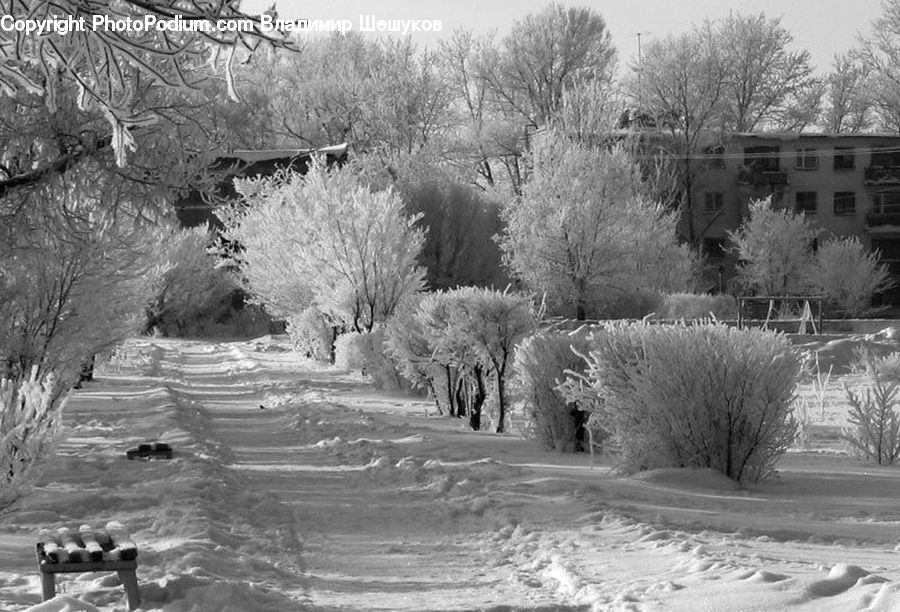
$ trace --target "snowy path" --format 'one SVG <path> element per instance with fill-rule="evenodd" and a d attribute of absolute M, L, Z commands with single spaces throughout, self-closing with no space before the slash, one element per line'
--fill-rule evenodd
<path fill-rule="evenodd" d="M 638 478 L 619 478 L 604 467 L 589 470 L 586 457 L 545 453 L 520 438 L 469 432 L 457 421 L 427 415 L 428 402 L 376 393 L 352 376 L 299 359 L 278 340 L 221 344 L 141 339 L 74 397 L 67 412 L 69 436 L 36 493 L 0 526 L 0 610 L 21 611 L 40 601 L 32 549 L 35 530 L 117 519 L 129 527 L 141 547 L 139 577 L 145 609 L 172 612 L 256 612 L 306 610 L 712 610 L 900 610 L 900 468 L 873 468 L 840 456 L 803 453 L 787 456 L 779 480 L 742 491 L 715 475 L 665 471 Z M 87 575 L 62 580 L 61 592 L 103 612 L 125 610 L 122 590 L 110 576 Z M 177 448 L 173 461 L 129 462 L 122 458 L 125 448 L 158 438 Z"/>
<path fill-rule="evenodd" d="M 231 353 L 233 363 L 199 345 L 179 353 L 188 396 L 202 403 L 211 420 L 208 435 L 230 450 L 232 469 L 247 474 L 254 490 L 277 493 L 282 502 L 293 508 L 304 543 L 305 578 L 310 602 L 318 609 L 398 610 L 408 609 L 480 609 L 512 603 L 522 606 L 559 604 L 555 591 L 523 595 L 520 583 L 509 579 L 509 572 L 490 568 L 491 552 L 484 549 L 483 532 L 493 527 L 496 521 L 469 512 L 472 494 L 449 494 L 460 478 L 473 472 L 467 460 L 457 466 L 424 470 L 422 465 L 430 456 L 448 456 L 429 447 L 431 431 L 404 423 L 404 419 L 378 410 L 365 411 L 349 407 L 355 394 L 368 392 L 364 385 L 344 375 L 315 366 L 298 377 L 296 370 L 279 373 L 277 363 L 266 363 L 263 356 Z M 397 474 L 390 468 L 408 456 L 409 468 Z M 422 413 L 426 404 L 404 400 L 400 404 L 414 404 Z M 225 374 L 211 377 L 208 372 L 224 368 Z M 226 385 L 234 388 L 228 394 L 218 394 Z"/>

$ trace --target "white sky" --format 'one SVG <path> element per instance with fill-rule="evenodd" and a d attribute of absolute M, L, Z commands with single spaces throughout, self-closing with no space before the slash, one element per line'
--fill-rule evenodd
<path fill-rule="evenodd" d="M 875 0 L 560 0 L 563 5 L 590 6 L 605 18 L 622 63 L 628 62 L 637 52 L 636 32 L 643 32 L 643 40 L 687 30 L 691 23 L 726 15 L 731 11 L 756 14 L 763 11 L 769 16 L 783 16 L 782 22 L 793 34 L 796 45 L 810 51 L 815 65 L 821 71 L 827 70 L 835 53 L 846 51 L 856 42 L 858 33 L 867 31 L 872 20 L 881 13 L 881 2 Z M 382 0 L 275 0 L 280 18 L 351 19 L 355 30 L 361 14 L 373 14 L 379 19 L 437 19 L 443 22 L 443 34 L 414 33 L 415 39 L 425 45 L 432 45 L 441 36 L 460 26 L 480 32 L 495 30 L 501 35 L 507 32 L 513 22 L 531 12 L 537 12 L 550 3 L 545 0 Z M 245 0 L 244 9 L 251 13 L 258 13 L 272 4 L 273 0 Z"/>

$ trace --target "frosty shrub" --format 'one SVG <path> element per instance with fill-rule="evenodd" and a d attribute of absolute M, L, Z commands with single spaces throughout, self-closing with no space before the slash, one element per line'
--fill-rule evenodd
<path fill-rule="evenodd" d="M 0 511 L 8 510 L 26 493 L 38 474 L 40 461 L 51 455 L 56 443 L 61 412 L 68 396 L 61 394 L 53 374 L 49 374 L 42 380 L 38 378 L 38 366 L 34 366 L 29 379 L 17 381 L 0 378 Z"/>
<path fill-rule="evenodd" d="M 199 227 L 179 231 L 170 239 L 171 245 L 169 258 L 170 266 L 159 282 L 159 288 L 151 305 L 148 309 L 148 330 L 158 329 L 166 336 L 203 335 L 210 332 L 212 324 L 221 323 L 233 313 L 232 298 L 239 289 L 238 280 L 224 269 L 217 267 L 219 259 L 208 250 L 216 238 L 209 228 Z"/>
<path fill-rule="evenodd" d="M 900 352 L 894 352 L 882 357 L 876 358 L 870 355 L 866 358 L 870 359 L 871 369 L 875 372 L 884 380 L 900 383 Z"/>
<path fill-rule="evenodd" d="M 339 368 L 358 371 L 369 377 L 375 387 L 385 390 L 396 390 L 407 388 L 393 361 L 385 355 L 384 332 L 379 329 L 369 332 L 349 332 L 338 336 L 335 342 L 335 363 Z"/>
<path fill-rule="evenodd" d="M 332 361 L 335 337 L 333 327 L 329 325 L 324 316 L 315 306 L 310 306 L 297 315 L 287 317 L 287 332 L 294 348 L 310 358 L 320 361 Z"/>
<path fill-rule="evenodd" d="M 385 353 L 396 365 L 398 371 L 414 388 L 427 390 L 436 401 L 439 414 L 444 412 L 442 405 L 439 401 L 434 387 L 435 369 L 439 368 L 418 319 L 413 314 L 414 310 L 401 313 L 391 319 L 386 326 L 384 347 Z"/>
<path fill-rule="evenodd" d="M 702 294 L 678 293 L 662 296 L 656 314 L 656 319 L 677 320 L 683 319 L 688 320 L 703 319 L 713 317 L 720 320 L 735 319 L 738 313 L 737 301 L 733 296 L 725 294 L 716 295 Z"/>
<path fill-rule="evenodd" d="M 658 311 L 661 297 L 657 292 L 645 289 L 634 289 L 623 292 L 611 292 L 602 299 L 598 301 L 592 315 L 598 319 L 639 319 Z"/>
<path fill-rule="evenodd" d="M 366 334 L 355 332 L 350 332 L 339 335 L 335 341 L 335 364 L 338 368 L 366 373 L 366 364 L 370 361 L 371 345 Z"/>
<path fill-rule="evenodd" d="M 588 348 L 585 332 L 563 332 L 547 331 L 533 334 L 524 340 L 518 347 L 514 364 L 515 388 L 524 403 L 528 437 L 536 440 L 545 448 L 565 452 L 585 450 L 586 446 L 583 429 L 588 416 L 574 401 L 568 401 L 558 387 L 565 380 L 567 371 L 584 371 L 586 363 L 573 349 L 584 355 Z"/>
<path fill-rule="evenodd" d="M 651 325 L 637 323 L 609 326 L 591 335 L 586 381 L 612 437 L 611 442 L 620 449 L 623 470 L 634 471 L 664 467 L 712 468 L 739 482 L 756 481 L 772 472 L 776 461 L 794 439 L 796 426 L 791 416 L 791 405 L 801 368 L 800 358 L 784 336 L 758 330 L 740 330 L 716 323 L 693 325 Z"/>
<path fill-rule="evenodd" d="M 824 295 L 829 305 L 835 308 L 843 315 L 849 317 L 857 317 L 865 314 L 871 310 L 872 297 L 877 292 L 888 288 L 891 284 L 887 266 L 879 263 L 878 255 L 871 252 L 855 237 L 831 238 L 820 245 L 815 255 L 811 276 L 811 282 L 816 291 Z"/>
<path fill-rule="evenodd" d="M 871 375 L 871 385 L 861 391 L 855 392 L 846 386 L 845 390 L 850 406 L 848 421 L 850 426 L 843 433 L 845 439 L 858 456 L 881 465 L 892 465 L 900 455 L 900 413 L 898 413 L 898 382 L 885 380 L 874 370 Z"/>
<path fill-rule="evenodd" d="M 398 365 L 399 372 L 415 386 L 427 388 L 435 399 L 440 412 L 459 417 L 468 416 L 470 425 L 477 430 L 481 428 L 481 411 L 489 399 L 498 412 L 493 420 L 499 434 L 505 427 L 509 400 L 507 388 L 512 372 L 513 353 L 517 344 L 533 330 L 534 314 L 530 299 L 510 293 L 464 286 L 454 290 L 426 294 L 409 314 L 388 325 L 386 350 Z"/>

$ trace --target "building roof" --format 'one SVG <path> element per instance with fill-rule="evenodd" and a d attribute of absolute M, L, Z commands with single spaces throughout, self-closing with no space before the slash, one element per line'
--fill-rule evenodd
<path fill-rule="evenodd" d="M 732 132 L 725 135 L 733 138 L 790 141 L 805 139 L 842 140 L 889 140 L 900 141 L 900 134 L 894 133 L 839 133 L 817 132 Z"/>
<path fill-rule="evenodd" d="M 313 149 L 280 149 L 258 150 L 236 150 L 226 154 L 221 155 L 218 159 L 234 159 L 249 163 L 278 160 L 285 160 L 317 153 L 339 157 L 345 154 L 348 146 L 346 142 L 341 144 Z"/>
<path fill-rule="evenodd" d="M 211 224 L 216 227 L 222 225 L 214 214 L 215 202 L 237 197 L 233 179 L 272 175 L 281 170 L 292 170 L 303 174 L 307 171 L 311 157 L 315 154 L 325 155 L 328 164 L 341 162 L 347 153 L 348 143 L 343 144 L 313 149 L 292 149 L 238 150 L 219 155 L 209 167 L 221 177 L 212 189 L 203 194 L 194 189 L 173 204 L 181 226 L 189 227 Z"/>

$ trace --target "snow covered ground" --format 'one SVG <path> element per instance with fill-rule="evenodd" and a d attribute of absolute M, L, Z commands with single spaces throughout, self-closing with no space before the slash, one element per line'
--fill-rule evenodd
<path fill-rule="evenodd" d="M 591 470 L 587 457 L 542 452 L 521 438 L 469 432 L 456 420 L 436 417 L 429 402 L 374 392 L 358 377 L 301 359 L 279 337 L 247 342 L 209 343 L 143 339 L 133 341 L 72 398 L 66 413 L 68 437 L 25 507 L 0 521 L 0 610 L 126 610 L 125 595 L 114 574 L 60 575 L 57 599 L 42 605 L 33 548 L 38 529 L 120 521 L 130 529 L 140 549 L 138 572 L 144 609 L 172 612 L 335 610 L 809 610 L 900 611 L 900 469 L 866 465 L 843 454 L 834 437 L 844 410 L 834 392 L 805 452 L 790 452 L 781 463 L 777 479 L 742 490 L 718 475 L 702 471 L 661 470 L 631 478 L 617 476 L 603 463 Z M 126 449 L 157 439 L 176 448 L 172 461 L 126 461 Z"/>

